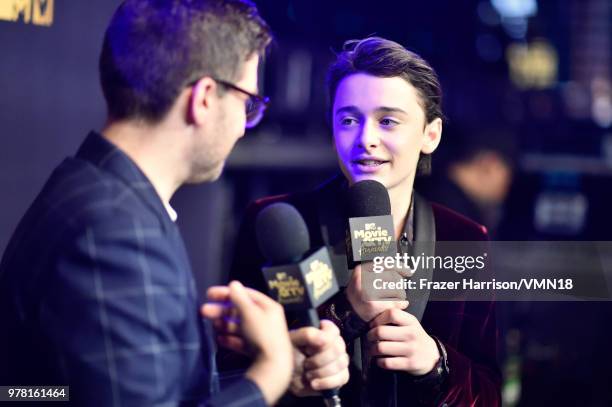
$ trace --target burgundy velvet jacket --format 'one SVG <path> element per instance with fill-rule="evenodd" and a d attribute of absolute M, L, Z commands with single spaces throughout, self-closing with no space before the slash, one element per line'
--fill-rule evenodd
<path fill-rule="evenodd" d="M 480 406 L 493 407 L 501 405 L 501 378 L 496 359 L 496 328 L 494 302 L 428 301 L 421 322 L 427 333 L 438 338 L 447 349 L 449 373 L 441 386 L 415 384 L 409 373 L 395 373 L 393 388 L 380 388 L 381 396 L 380 401 L 364 401 L 362 393 L 367 384 L 362 381 L 361 367 L 352 362 L 350 367 L 351 379 L 341 391 L 343 405 L 389 405 L 410 406 L 423 405 L 456 406 Z M 257 247 L 255 229 L 256 215 L 262 208 L 274 202 L 285 202 L 295 206 L 302 215 L 308 226 L 313 249 L 327 244 L 332 252 L 340 246 L 344 236 L 347 216 L 339 213 L 335 224 L 324 224 L 320 211 L 327 211 L 327 205 L 334 206 L 336 210 L 342 211 L 346 188 L 346 182 L 343 177 L 337 177 L 312 192 L 265 198 L 257 201 L 248 208 L 240 230 L 229 279 L 241 280 L 246 285 L 268 293 L 260 270 L 265 261 Z M 488 238 L 485 228 L 441 205 L 431 204 L 435 226 L 435 240 L 440 241 L 482 241 Z M 343 290 L 317 310 L 322 318 L 328 317 L 331 304 L 342 302 L 346 303 Z M 351 271 L 334 266 L 340 286 L 345 286 Z M 300 401 L 293 399 L 291 405 L 316 405 L 313 399 Z M 343 332 L 350 354 L 355 349 L 347 332 Z M 415 237 L 419 232 L 419 223 L 415 222 Z M 222 369 L 227 358 L 219 361 Z M 396 394 L 381 394 L 390 391 Z"/>

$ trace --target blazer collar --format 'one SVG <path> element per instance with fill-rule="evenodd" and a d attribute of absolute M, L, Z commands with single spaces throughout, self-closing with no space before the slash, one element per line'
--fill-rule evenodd
<path fill-rule="evenodd" d="M 122 151 L 116 146 L 102 136 L 98 132 L 91 131 L 76 153 L 75 158 L 84 160 L 89 162 L 101 169 L 112 174 L 126 184 L 155 214 L 165 228 L 174 225 L 160 197 L 149 180 L 136 164 Z"/>

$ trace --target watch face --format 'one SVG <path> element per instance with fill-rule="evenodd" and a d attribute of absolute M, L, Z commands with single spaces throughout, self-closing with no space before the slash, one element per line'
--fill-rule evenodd
<path fill-rule="evenodd" d="M 442 376 L 449 373 L 449 370 L 446 350 L 444 346 L 439 339 L 434 337 L 434 340 L 439 351 L 440 357 L 436 365 L 434 370 L 436 371 L 439 376 Z"/>

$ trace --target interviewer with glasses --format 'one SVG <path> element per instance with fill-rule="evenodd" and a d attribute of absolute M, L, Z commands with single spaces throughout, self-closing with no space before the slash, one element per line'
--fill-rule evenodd
<path fill-rule="evenodd" d="M 266 296 L 236 283 L 209 289 L 209 302 L 201 311 L 212 323 L 203 321 L 189 260 L 176 223 L 177 215 L 168 202 L 182 184 L 217 180 L 235 142 L 260 121 L 268 99 L 256 95 L 258 63 L 272 36 L 252 2 L 239 0 L 124 0 L 107 28 L 100 58 L 100 77 L 109 119 L 100 133 L 91 131 L 74 156 L 67 158 L 57 167 L 18 226 L 0 263 L 0 385 L 67 385 L 72 406 L 256 406 L 274 404 L 288 388 L 298 356 L 292 343 L 312 349 L 334 364 L 319 377 L 318 389 L 337 387 L 348 380 L 347 357 L 339 332 L 332 324 L 288 333 L 283 308 Z M 244 375 L 228 388 L 220 389 L 215 360 L 215 337 L 221 345 L 250 354 L 254 360 Z M 197 79 L 185 87 L 185 78 Z M 214 336 L 213 326 L 221 330 Z M 317 369 L 315 364 L 303 368 Z"/>

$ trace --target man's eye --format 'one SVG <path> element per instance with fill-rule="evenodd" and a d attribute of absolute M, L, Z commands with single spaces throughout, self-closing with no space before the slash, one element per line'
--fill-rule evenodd
<path fill-rule="evenodd" d="M 385 118 L 379 121 L 382 126 L 388 127 L 392 127 L 400 123 L 392 119 L 388 118 Z"/>
<path fill-rule="evenodd" d="M 344 126 L 350 126 L 354 125 L 358 123 L 356 119 L 351 117 L 345 117 L 347 118 L 343 118 L 340 120 L 340 124 Z"/>

